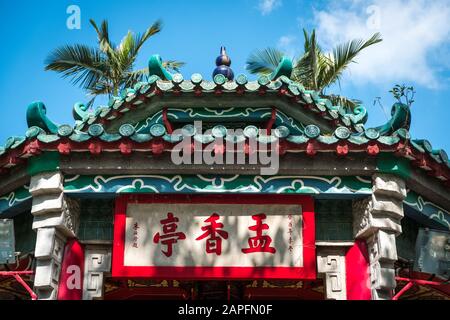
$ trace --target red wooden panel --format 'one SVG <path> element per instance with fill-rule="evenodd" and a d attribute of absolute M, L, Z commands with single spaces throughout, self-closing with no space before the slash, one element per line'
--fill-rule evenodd
<path fill-rule="evenodd" d="M 371 300 L 370 279 L 370 272 L 369 257 L 366 242 L 362 240 L 356 240 L 355 243 L 346 254 L 346 276 L 347 298 L 349 300 Z"/>
<path fill-rule="evenodd" d="M 65 247 L 60 277 L 58 292 L 58 300 L 82 300 L 83 279 L 84 271 L 84 247 L 75 239 L 68 241 Z"/>

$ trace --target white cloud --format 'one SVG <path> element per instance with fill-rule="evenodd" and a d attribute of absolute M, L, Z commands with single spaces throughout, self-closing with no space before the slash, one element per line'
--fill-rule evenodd
<path fill-rule="evenodd" d="M 271 13 L 274 9 L 280 6 L 281 6 L 282 2 L 281 0 L 260 0 L 259 3 L 258 8 L 262 14 L 262 15 L 266 15 Z"/>
<path fill-rule="evenodd" d="M 375 0 L 371 1 L 357 0 L 342 1 L 332 3 L 327 9 L 314 12 L 314 17 L 317 28 L 318 38 L 326 47 L 330 48 L 339 43 L 355 38 L 367 38 L 377 31 L 381 33 L 384 41 L 365 50 L 357 59 L 358 63 L 351 66 L 349 79 L 357 83 L 380 83 L 413 82 L 431 88 L 437 87 L 439 83 L 439 71 L 442 71 L 443 64 L 438 61 L 446 58 L 437 53 L 448 51 L 441 49 L 450 46 L 450 2 L 446 0 L 427 1 L 423 0 Z"/>
<path fill-rule="evenodd" d="M 284 35 L 278 40 L 277 47 L 279 49 L 283 52 L 289 57 L 293 57 L 297 56 L 299 52 L 298 51 L 299 45 L 296 37 L 292 35 Z"/>

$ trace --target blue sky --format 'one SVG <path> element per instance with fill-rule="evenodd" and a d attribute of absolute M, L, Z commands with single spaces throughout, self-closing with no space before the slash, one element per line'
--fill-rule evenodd
<path fill-rule="evenodd" d="M 346 73 L 339 87 L 330 88 L 330 92 L 339 93 L 362 100 L 369 111 L 368 127 L 386 123 L 386 115 L 379 106 L 373 106 L 374 97 L 380 97 L 388 115 L 394 101 L 388 92 L 396 82 L 415 86 L 417 99 L 412 108 L 412 137 L 429 139 L 435 149 L 442 148 L 450 152 L 450 141 L 448 132 L 450 87 L 450 3 L 446 0 L 359 0 L 321 1 L 293 0 L 177 1 L 112 1 L 58 0 L 22 1 L 2 0 L 0 4 L 2 43 L 0 54 L 0 95 L 2 99 L 0 122 L 0 146 L 9 136 L 24 135 L 26 128 L 26 106 L 37 99 L 46 103 L 48 117 L 59 124 L 74 124 L 71 113 L 74 102 L 88 100 L 83 92 L 55 73 L 44 71 L 44 60 L 51 50 L 63 44 L 83 43 L 96 45 L 96 35 L 89 23 L 89 17 L 99 22 L 104 18 L 109 19 L 111 38 L 118 43 L 128 30 L 142 32 L 160 17 L 164 23 L 163 31 L 148 41 L 137 61 L 136 68 L 143 68 L 151 54 L 158 53 L 165 59 L 175 59 L 188 63 L 181 71 L 186 78 L 197 71 L 209 79 L 221 45 L 225 45 L 232 60 L 235 74 L 245 73 L 245 61 L 252 50 L 269 46 L 277 47 L 290 55 L 299 56 L 302 46 L 302 28 L 317 28 L 320 45 L 327 49 L 342 41 L 357 37 L 367 37 L 377 31 L 381 32 L 385 41 L 376 47 L 368 49 Z M 66 27 L 67 9 L 71 5 L 78 5 L 81 10 L 81 30 L 70 30 Z"/>

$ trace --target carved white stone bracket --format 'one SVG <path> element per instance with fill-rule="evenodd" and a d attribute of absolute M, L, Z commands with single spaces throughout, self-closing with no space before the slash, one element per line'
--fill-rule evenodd
<path fill-rule="evenodd" d="M 34 217 L 32 229 L 37 231 L 36 247 L 35 248 L 36 268 L 34 286 L 36 292 L 40 300 L 53 300 L 57 299 L 57 291 L 63 256 L 64 247 L 67 239 L 75 237 L 78 228 L 79 212 L 79 207 L 77 201 L 65 197 L 63 193 L 63 176 L 58 172 L 52 172 L 35 175 L 31 178 L 30 187 L 30 192 L 33 197 L 32 208 L 31 212 Z"/>
<path fill-rule="evenodd" d="M 354 226 L 354 234 L 356 239 L 365 239 L 368 246 L 370 261 L 372 296 L 373 300 L 386 299 L 391 299 L 392 293 L 396 286 L 394 264 L 397 259 L 396 238 L 402 232 L 401 221 L 404 215 L 403 210 L 403 201 L 406 196 L 406 189 L 404 181 L 396 176 L 387 174 L 376 174 L 373 178 L 373 194 L 370 198 L 354 202 L 353 206 Z"/>
<path fill-rule="evenodd" d="M 326 299 L 333 300 L 346 300 L 346 279 L 345 256 L 347 248 L 343 247 L 328 247 L 330 246 L 323 247 L 317 246 L 317 263 L 318 273 L 324 277 L 324 283 L 325 287 Z"/>
<path fill-rule="evenodd" d="M 103 299 L 104 289 L 103 291 L 104 283 L 104 277 L 111 272 L 111 248 L 108 246 L 90 245 L 86 246 L 85 253 L 84 283 L 83 288 L 83 300 Z"/>

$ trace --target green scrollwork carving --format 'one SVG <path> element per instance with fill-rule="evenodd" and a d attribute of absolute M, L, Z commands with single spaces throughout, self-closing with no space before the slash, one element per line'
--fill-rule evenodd
<path fill-rule="evenodd" d="M 174 78 L 172 76 L 163 66 L 161 57 L 157 54 L 155 54 L 150 57 L 148 65 L 149 73 L 149 75 L 155 75 L 162 79 L 162 80 L 166 80 L 170 81 Z"/>
<path fill-rule="evenodd" d="M 56 134 L 58 130 L 58 126 L 53 122 L 46 116 L 46 109 L 45 105 L 41 102 L 33 102 L 28 106 L 27 111 L 27 123 L 29 128 L 34 126 L 38 127 L 42 129 L 47 133 Z"/>

